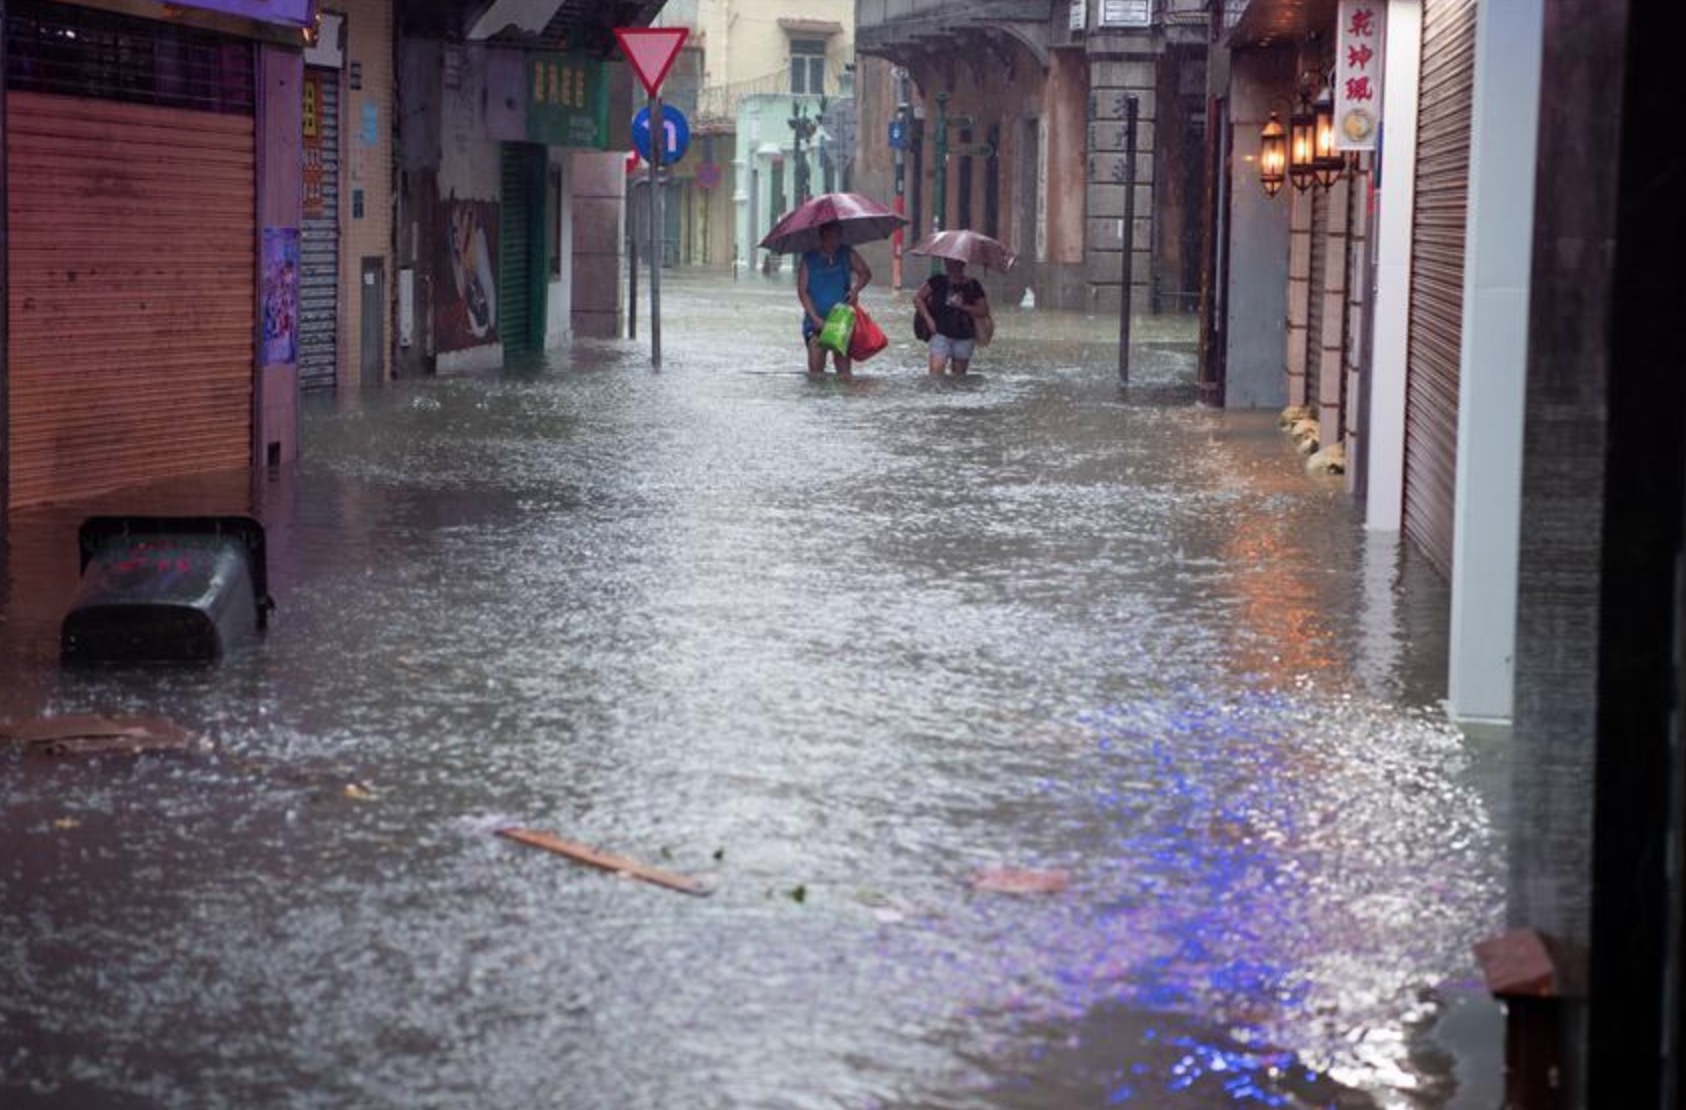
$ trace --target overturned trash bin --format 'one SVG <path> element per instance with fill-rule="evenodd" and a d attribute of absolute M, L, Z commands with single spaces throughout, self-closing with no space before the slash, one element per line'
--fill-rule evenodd
<path fill-rule="evenodd" d="M 61 659 L 68 663 L 210 663 L 220 661 L 228 650 L 265 629 L 273 604 L 268 595 L 264 531 L 259 521 L 242 515 L 199 517 L 94 517 L 84 521 L 79 534 L 82 583 L 61 628 Z"/>

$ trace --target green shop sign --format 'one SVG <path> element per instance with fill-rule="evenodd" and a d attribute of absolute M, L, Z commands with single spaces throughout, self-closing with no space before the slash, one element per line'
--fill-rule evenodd
<path fill-rule="evenodd" d="M 608 91 L 602 63 L 596 59 L 572 55 L 539 53 L 528 56 L 528 105 L 526 125 L 527 138 L 534 143 L 579 148 L 608 149 Z"/>

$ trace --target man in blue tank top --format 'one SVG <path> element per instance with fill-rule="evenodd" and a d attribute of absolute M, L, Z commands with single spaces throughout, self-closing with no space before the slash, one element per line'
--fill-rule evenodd
<path fill-rule="evenodd" d="M 871 280 L 871 271 L 862 258 L 852 248 L 841 245 L 841 226 L 831 221 L 820 228 L 820 248 L 805 252 L 801 257 L 797 273 L 797 293 L 805 314 L 803 322 L 803 337 L 808 349 L 808 374 L 816 375 L 824 374 L 826 350 L 813 342 L 831 309 L 839 303 L 855 304 L 859 293 Z M 839 377 L 851 377 L 851 360 L 845 355 L 833 352 L 834 366 Z"/>

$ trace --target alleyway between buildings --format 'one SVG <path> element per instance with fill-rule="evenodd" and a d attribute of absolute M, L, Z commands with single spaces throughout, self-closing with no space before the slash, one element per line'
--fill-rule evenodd
<path fill-rule="evenodd" d="M 1116 320 L 1007 310 L 967 380 L 928 380 L 905 302 L 867 291 L 894 344 L 848 382 L 805 378 L 790 280 L 679 271 L 664 278 L 664 368 L 651 372 L 646 341 L 587 342 L 503 372 L 416 380 L 318 402 L 304 415 L 302 463 L 258 491 L 278 612 L 264 642 L 208 671 L 74 672 L 56 664 L 57 622 L 76 583 L 75 524 L 90 511 L 239 511 L 252 508 L 244 480 L 187 482 L 19 516 L 0 601 L 0 719 L 94 711 L 162 715 L 206 737 L 201 753 L 86 762 L 0 757 L 0 1103 L 9 1106 L 258 1106 L 670 1108 L 1444 1107 L 1474 1083 L 1435 1031 L 1449 1005 L 1478 991 L 1470 945 L 1500 930 L 1505 864 L 1496 754 L 1443 722 L 1445 591 L 1424 565 L 1365 533 L 1341 478 L 1308 475 L 1271 413 L 1217 413 L 1194 404 L 1192 326 L 1186 317 L 1136 320 L 1131 387 L 1116 382 Z M 543 829 L 706 882 L 706 899 L 618 879 L 492 835 L 509 825 Z"/>

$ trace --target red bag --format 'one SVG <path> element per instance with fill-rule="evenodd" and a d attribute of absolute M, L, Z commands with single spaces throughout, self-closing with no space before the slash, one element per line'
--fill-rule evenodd
<path fill-rule="evenodd" d="M 851 361 L 862 361 L 866 360 L 888 347 L 889 340 L 882 328 L 869 316 L 863 306 L 856 304 L 856 325 L 849 344 L 848 354 Z"/>

